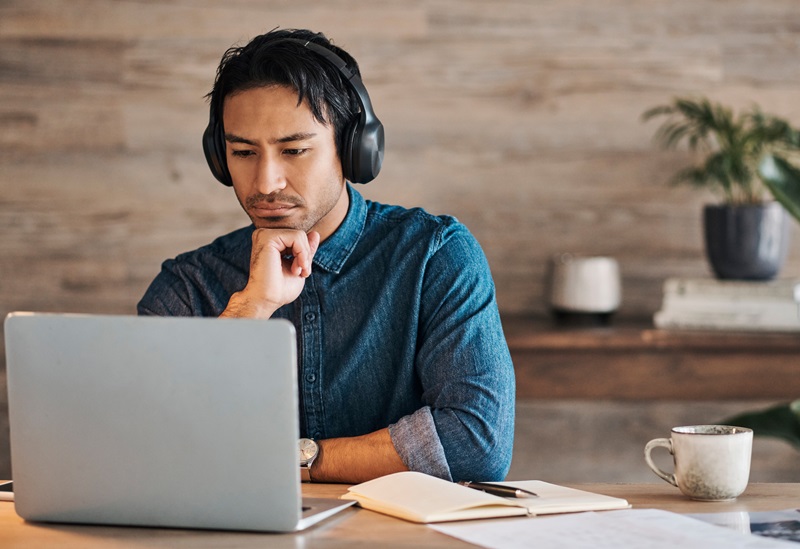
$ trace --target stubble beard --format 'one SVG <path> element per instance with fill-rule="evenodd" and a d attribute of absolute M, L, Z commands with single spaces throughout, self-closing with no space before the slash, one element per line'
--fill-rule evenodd
<path fill-rule="evenodd" d="M 286 194 L 279 191 L 268 195 L 260 194 L 248 196 L 244 202 L 237 196 L 240 204 L 256 228 L 300 230 L 306 233 L 310 231 L 331 212 L 338 202 L 342 192 L 346 192 L 345 188 L 331 185 L 318 202 L 317 206 L 310 211 L 306 202 L 302 197 Z M 290 204 L 294 206 L 287 215 L 279 215 L 267 217 L 257 216 L 251 213 L 251 207 L 260 202 L 278 202 Z"/>

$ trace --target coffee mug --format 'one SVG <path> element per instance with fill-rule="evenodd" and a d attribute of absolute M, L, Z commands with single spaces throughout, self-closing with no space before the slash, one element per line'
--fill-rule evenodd
<path fill-rule="evenodd" d="M 680 489 L 683 494 L 695 500 L 708 501 L 723 501 L 735 499 L 745 490 L 749 480 L 753 433 L 751 429 L 724 425 L 697 425 L 676 427 L 671 430 L 671 439 L 660 438 L 652 440 L 645 446 L 644 453 L 646 462 L 656 475 Z M 674 473 L 670 474 L 659 468 L 652 460 L 651 451 L 658 447 L 665 447 L 674 457 Z"/>

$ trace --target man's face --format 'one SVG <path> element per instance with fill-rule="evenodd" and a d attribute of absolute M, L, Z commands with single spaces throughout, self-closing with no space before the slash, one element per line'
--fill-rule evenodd
<path fill-rule="evenodd" d="M 297 105 L 298 95 L 293 89 L 281 86 L 255 88 L 226 96 L 223 107 L 227 162 L 236 195 L 243 208 L 257 228 L 290 228 L 304 231 L 317 230 L 324 240 L 333 233 L 345 217 L 349 205 L 340 161 L 337 155 L 333 128 L 322 124 L 316 120 L 306 102 Z"/>

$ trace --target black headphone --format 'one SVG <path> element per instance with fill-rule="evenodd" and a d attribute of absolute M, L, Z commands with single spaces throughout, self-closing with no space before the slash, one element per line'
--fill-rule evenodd
<path fill-rule="evenodd" d="M 367 183 L 376 178 L 381 168 L 384 154 L 384 132 L 383 125 L 373 112 L 369 96 L 358 74 L 348 68 L 346 62 L 330 50 L 313 42 L 286 37 L 279 42 L 288 41 L 299 43 L 326 59 L 331 64 L 343 75 L 357 96 L 361 112 L 345 128 L 340 151 L 343 175 L 349 181 L 356 183 Z M 209 122 L 202 139 L 205 156 L 212 173 L 217 180 L 227 186 L 232 186 L 232 179 L 226 162 L 226 144 L 222 124 L 218 117 L 213 101 L 210 108 Z"/>

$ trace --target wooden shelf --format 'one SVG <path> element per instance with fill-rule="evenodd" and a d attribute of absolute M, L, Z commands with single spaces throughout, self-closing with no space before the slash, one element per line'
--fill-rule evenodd
<path fill-rule="evenodd" d="M 737 332 L 657 330 L 647 321 L 620 322 L 607 327 L 569 328 L 559 327 L 549 320 L 515 316 L 503 316 L 503 325 L 516 370 L 518 398 L 553 399 L 574 398 L 578 399 L 667 400 L 800 399 L 800 334 Z"/>

